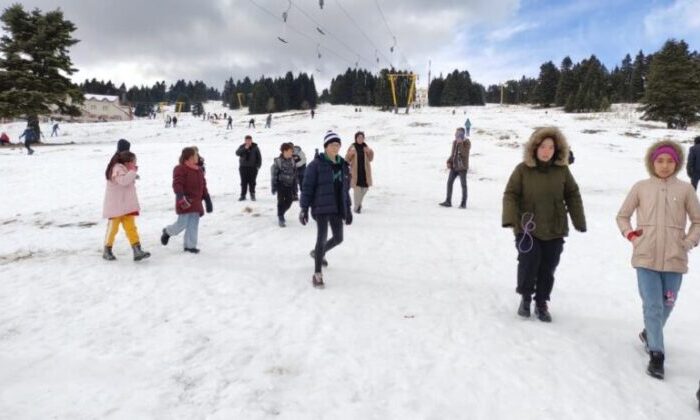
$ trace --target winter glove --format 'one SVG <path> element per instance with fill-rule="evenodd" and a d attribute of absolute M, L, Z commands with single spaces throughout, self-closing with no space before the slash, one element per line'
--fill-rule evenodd
<path fill-rule="evenodd" d="M 308 222 L 309 217 L 308 216 L 308 209 L 302 209 L 300 212 L 299 216 L 299 220 L 302 225 L 306 225 Z"/>
<path fill-rule="evenodd" d="M 697 245 L 688 239 L 683 239 L 682 242 L 682 246 L 685 251 L 688 252 L 694 248 Z"/>
<path fill-rule="evenodd" d="M 347 225 L 351 225 L 353 220 L 353 216 L 351 211 L 348 211 L 345 218 L 345 224 Z"/>
<path fill-rule="evenodd" d="M 626 236 L 629 241 L 633 243 L 634 239 L 640 237 L 643 233 L 643 229 L 639 229 L 632 231 L 628 232 Z"/>
<path fill-rule="evenodd" d="M 213 204 L 211 199 L 209 195 L 207 195 L 204 197 L 206 213 L 212 213 L 213 211 Z"/>
<path fill-rule="evenodd" d="M 191 203 L 186 199 L 188 198 L 182 197 L 177 203 L 178 206 L 183 209 L 188 209 L 190 206 L 191 208 Z"/>

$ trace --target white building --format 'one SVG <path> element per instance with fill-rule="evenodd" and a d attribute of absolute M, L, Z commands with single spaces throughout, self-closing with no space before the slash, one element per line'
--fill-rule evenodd
<path fill-rule="evenodd" d="M 81 108 L 82 116 L 75 119 L 84 122 L 105 121 L 124 121 L 133 119 L 131 107 L 120 105 L 118 96 L 88 94 L 84 95 L 85 100 Z"/>

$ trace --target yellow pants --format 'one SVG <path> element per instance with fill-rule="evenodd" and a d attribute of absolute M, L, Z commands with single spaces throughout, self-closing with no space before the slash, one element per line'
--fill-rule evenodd
<path fill-rule="evenodd" d="M 120 225 L 123 225 L 124 230 L 129 241 L 132 246 L 140 242 L 137 229 L 135 223 L 135 216 L 131 215 L 127 215 L 109 219 L 105 241 L 105 245 L 111 247 L 113 244 Z"/>

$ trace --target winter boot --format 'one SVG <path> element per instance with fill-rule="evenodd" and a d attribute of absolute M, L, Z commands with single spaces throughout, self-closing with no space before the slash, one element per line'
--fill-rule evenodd
<path fill-rule="evenodd" d="M 518 315 L 525 318 L 529 318 L 531 315 L 531 299 L 526 298 L 528 297 L 523 296 L 520 303 L 518 310 Z"/>
<path fill-rule="evenodd" d="M 322 261 L 322 265 L 323 267 L 327 267 L 328 265 L 328 263 L 324 256 Z M 315 249 L 313 250 L 311 250 L 310 253 L 311 258 L 315 260 Z"/>
<path fill-rule="evenodd" d="M 165 228 L 162 230 L 162 234 L 160 240 L 162 245 L 167 245 L 169 240 L 170 236 L 167 232 Z"/>
<path fill-rule="evenodd" d="M 313 287 L 323 289 L 325 285 L 324 284 L 323 280 L 322 273 L 315 273 L 312 277 L 312 281 Z"/>
<path fill-rule="evenodd" d="M 141 247 L 140 243 L 136 243 L 136 244 L 132 246 L 134 258 L 134 261 L 140 261 L 144 259 L 148 258 L 152 255 L 150 253 L 142 250 Z"/>
<path fill-rule="evenodd" d="M 116 257 L 113 255 L 111 246 L 105 246 L 103 252 L 103 259 L 110 261 L 112 261 L 116 260 Z"/>
<path fill-rule="evenodd" d="M 238 200 L 239 201 L 245 201 L 246 199 L 246 197 L 244 196 L 240 196 Z"/>
<path fill-rule="evenodd" d="M 251 191 L 250 195 L 251 201 L 256 201 L 255 193 L 252 193 Z"/>
<path fill-rule="evenodd" d="M 184 248 L 184 251 L 187 252 L 195 254 L 197 254 L 201 251 L 197 248 Z"/>
<path fill-rule="evenodd" d="M 540 321 L 545 322 L 552 322 L 552 319 L 551 315 L 548 310 L 548 306 L 546 301 L 542 301 L 544 302 L 537 302 L 535 306 L 535 314 Z"/>
<path fill-rule="evenodd" d="M 640 341 L 644 344 L 644 348 L 646 353 L 649 353 L 649 349 L 648 344 L 646 330 L 644 329 L 639 333 L 639 337 Z"/>
<path fill-rule="evenodd" d="M 357 207 L 355 211 L 358 214 L 360 214 L 362 209 L 362 206 L 361 205 Z"/>
<path fill-rule="evenodd" d="M 447 207 L 451 207 L 451 202 L 447 200 L 441 203 L 439 203 L 440 206 Z"/>
<path fill-rule="evenodd" d="M 284 217 L 280 216 L 278 219 L 278 223 L 280 227 L 286 227 L 286 223 Z"/>
<path fill-rule="evenodd" d="M 459 208 L 462 209 L 466 209 L 466 200 L 463 200 L 460 205 Z"/>
<path fill-rule="evenodd" d="M 652 351 L 648 354 L 650 354 L 650 360 L 647 369 L 647 374 L 655 378 L 660 379 L 664 379 L 664 360 L 665 358 L 663 352 Z"/>

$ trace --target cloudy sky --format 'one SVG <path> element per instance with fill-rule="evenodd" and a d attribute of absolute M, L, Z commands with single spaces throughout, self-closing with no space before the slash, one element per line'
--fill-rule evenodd
<path fill-rule="evenodd" d="M 81 70 L 73 77 L 78 81 L 94 77 L 130 85 L 177 79 L 200 80 L 221 89 L 224 79 L 281 75 L 288 71 L 313 73 L 320 91 L 336 74 L 356 65 L 375 71 L 391 63 L 398 68 L 408 68 L 419 74 L 421 84 L 426 85 L 429 60 L 433 77 L 456 68 L 469 70 L 475 80 L 485 84 L 497 83 L 524 75 L 537 76 L 541 62 L 551 60 L 558 64 L 567 53 L 575 62 L 594 53 L 611 69 L 627 54 L 643 49 L 646 53 L 655 51 L 670 37 L 685 39 L 693 49 L 700 50 L 700 0 L 325 0 L 322 10 L 317 0 L 27 0 L 20 2 L 27 8 L 54 9 L 60 7 L 67 18 L 77 25 L 76 38 L 82 41 L 71 50 L 74 63 Z M 288 14 L 286 25 L 281 18 L 286 10 Z"/>

